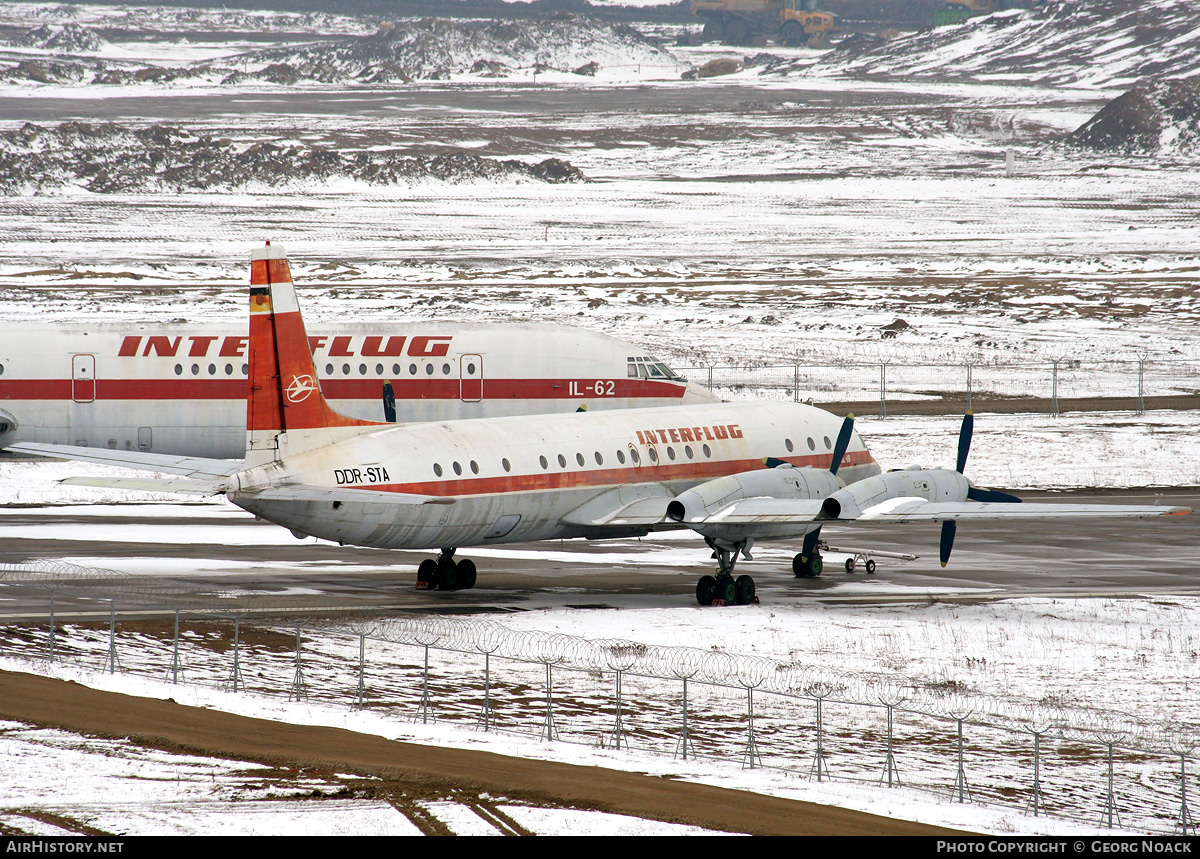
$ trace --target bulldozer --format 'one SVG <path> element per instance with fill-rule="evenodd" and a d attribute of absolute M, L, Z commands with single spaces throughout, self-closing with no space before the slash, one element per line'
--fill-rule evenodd
<path fill-rule="evenodd" d="M 768 38 L 789 46 L 809 45 L 816 46 L 826 41 L 829 33 L 835 29 L 836 15 L 814 9 L 816 0 L 692 0 L 691 12 L 705 21 L 702 33 L 703 41 L 716 40 L 728 45 L 738 46 L 750 44 L 756 38 Z"/>

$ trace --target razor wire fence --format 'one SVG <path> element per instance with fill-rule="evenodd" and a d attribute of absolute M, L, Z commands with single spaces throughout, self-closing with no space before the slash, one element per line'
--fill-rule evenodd
<path fill-rule="evenodd" d="M 916 356 L 880 354 L 877 358 L 828 359 L 766 365 L 704 365 L 674 368 L 683 376 L 729 398 L 790 399 L 797 402 L 878 402 L 880 416 L 886 416 L 888 404 L 951 400 L 972 409 L 975 400 L 1046 400 L 1038 407 L 1057 415 L 1060 401 L 1088 399 L 1119 399 L 1132 401 L 1135 411 L 1144 411 L 1148 397 L 1200 397 L 1200 360 L 1180 359 L 1081 360 L 1065 356 L 1036 360 L 923 360 Z"/>
<path fill-rule="evenodd" d="M 170 619 L 67 625 L 40 636 L 10 625 L 0 642 L 0 655 L 39 660 L 67 660 L 90 669 L 153 676 L 165 681 L 205 685 L 232 693 L 271 695 L 382 712 L 409 720 L 588 746 L 767 768 L 807 779 L 918 789 L 969 802 L 1153 833 L 1196 832 L 1187 794 L 1195 793 L 1200 724 L 1162 723 L 1108 711 L 1051 706 L 893 675 L 833 669 L 730 652 L 512 629 L 494 620 L 435 616 L 334 622 L 315 615 L 252 620 L 247 606 L 223 607 L 194 598 L 178 600 L 169 583 L 156 593 L 154 584 L 73 570 L 63 579 L 50 572 L 0 567 L 0 582 L 94 595 L 159 607 Z M 102 584 L 117 581 L 121 595 Z"/>

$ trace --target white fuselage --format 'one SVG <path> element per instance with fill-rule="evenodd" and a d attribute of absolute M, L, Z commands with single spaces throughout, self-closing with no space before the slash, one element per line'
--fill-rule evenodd
<path fill-rule="evenodd" d="M 98 323 L 0 327 L 0 445 L 26 441 L 230 459 L 241 459 L 246 443 L 247 336 L 245 323 L 224 325 Z M 716 401 L 706 390 L 686 383 L 631 343 L 586 330 L 557 325 L 420 323 L 350 324 L 317 326 L 308 336 L 318 376 L 329 404 L 349 417 L 385 421 L 384 385 L 391 384 L 397 422 L 423 422 L 576 411 L 582 405 L 590 409 L 622 409 Z"/>
<path fill-rule="evenodd" d="M 713 404 L 709 405 L 467 421 L 384 428 L 235 475 L 227 495 L 236 505 L 297 532 L 343 543 L 390 548 L 443 548 L 573 537 L 624 536 L 613 528 L 595 529 L 569 515 L 599 496 L 612 493 L 611 508 L 640 485 L 659 484 L 672 495 L 717 477 L 763 468 L 763 457 L 779 458 L 799 467 L 828 468 L 842 419 L 819 409 L 795 403 Z M 288 483 L 453 497 L 454 504 L 401 505 L 378 502 L 272 501 L 254 497 L 254 487 Z M 877 465 L 855 432 L 838 476 L 849 483 L 879 473 Z M 646 527 L 630 527 L 628 534 L 646 533 Z"/>

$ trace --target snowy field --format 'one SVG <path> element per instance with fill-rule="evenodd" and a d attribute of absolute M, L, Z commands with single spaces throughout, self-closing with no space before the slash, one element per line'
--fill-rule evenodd
<path fill-rule="evenodd" d="M 571 322 L 637 341 L 680 367 L 922 355 L 1003 365 L 1014 357 L 1174 361 L 1198 359 L 1199 178 L 1193 160 L 1086 154 L 1060 149 L 1054 138 L 1081 125 L 1120 90 L 1024 86 L 1016 82 L 868 81 L 802 73 L 820 52 L 780 50 L 798 64 L 789 74 L 680 81 L 679 70 L 731 52 L 712 46 L 674 49 L 676 64 L 608 62 L 592 76 L 518 68 L 500 80 L 467 73 L 406 85 L 221 83 L 217 76 L 109 85 L 0 79 L 0 132 L 62 121 L 170 124 L 235 142 L 424 154 L 463 150 L 486 158 L 567 159 L 591 181 L 557 186 L 525 181 L 375 185 L 344 179 L 169 193 L 95 193 L 70 180 L 52 192 L 0 197 L 0 317 L 10 322 L 112 320 L 242 321 L 249 250 L 267 238 L 288 246 L 305 308 L 313 320 L 421 318 Z M 1011 711 L 1027 705 L 1124 714 L 1143 736 L 1199 737 L 1196 598 L 1026 599 L 918 609 L 817 605 L 789 610 L 524 611 L 503 617 L 511 628 L 728 651 L 981 694 Z M 412 823 L 381 803 L 296 798 L 338 786 L 291 780 L 271 788 L 248 764 L 155 754 L 125 742 L 84 738 L 18 725 L 0 725 L 2 824 L 55 834 L 52 811 L 114 833 L 412 833 Z M 35 669 L 90 685 L 282 720 L 334 725 L 398 738 L 659 773 L 993 833 L 1100 832 L 1100 789 L 1073 807 L 1077 822 L 1028 817 L 1019 803 L 958 805 L 941 793 L 875 786 L 876 773 L 819 784 L 794 773 L 744 769 L 733 759 L 682 763 L 669 755 L 483 734 L 452 718 L 421 727 L 408 709 L 351 711 L 342 699 L 301 702 L 220 691 L 225 664 L 190 662 L 183 685 L 166 685 L 161 638 L 122 652 L 124 674 L 103 674 L 104 635 L 71 627 L 62 634 L 79 659 Z M 1016 489 L 1164 487 L 1200 485 L 1195 411 L 1069 415 L 979 415 L 967 474 L 980 484 Z M 367 36 L 375 25 L 337 16 L 270 16 L 11 3 L 0 7 L 0 26 L 74 23 L 175 33 L 171 39 L 113 41 L 68 52 L 73 61 L 103 61 L 118 69 L 211 62 L 252 70 L 253 32 Z M 61 477 L 102 472 L 78 465 L 0 463 L 0 505 L 153 503 L 146 522 L 123 533 L 132 542 L 171 541 L 163 498 L 56 486 Z M 953 463 L 957 418 L 860 418 L 858 429 L 884 467 Z M 680 833 L 666 826 L 562 809 L 503 808 L 536 833 Z M 1149 783 L 1161 807 L 1138 806 L 1130 829 L 1168 831 L 1179 804 L 1171 783 L 1125 760 L 1117 796 Z M 87 533 L 45 526 L 5 526 L 4 535 L 62 540 L 64 559 L 144 574 L 149 564 L 80 557 L 70 546 Z M 212 526 L 195 540 L 224 545 L 265 539 L 219 501 L 212 503 Z M 490 831 L 462 807 L 426 808 L 457 833 Z M 0 65 L 60 58 L 61 50 L 0 45 Z M 947 782 L 941 764 L 904 759 L 901 776 L 915 783 Z M 1015 757 L 988 775 L 1025 785 L 1026 751 L 995 741 Z M 328 640 L 317 649 L 346 663 L 350 644 Z M 900 317 L 912 326 L 884 344 L 879 329 Z M 696 563 L 672 547 L 654 556 L 665 565 Z M 1057 784 L 1059 795 L 1088 796 L 1087 781 Z M 29 660 L 6 654 L 0 666 L 29 671 Z M 225 41 L 189 40 L 188 32 L 216 30 Z M 1197 384 L 1174 378 L 1170 392 L 1195 393 Z M 853 770 L 834 750 L 833 774 Z M 1005 175 L 1005 150 L 1015 153 L 1015 173 Z M 834 365 L 824 384 L 846 382 Z M 274 665 L 286 686 L 286 653 Z M 414 657 L 391 654 L 411 673 Z"/>

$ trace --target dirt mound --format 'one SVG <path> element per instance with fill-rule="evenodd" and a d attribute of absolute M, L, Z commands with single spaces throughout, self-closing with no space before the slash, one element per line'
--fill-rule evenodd
<path fill-rule="evenodd" d="M 1186 80 L 1167 80 L 1131 90 L 1110 102 L 1086 123 L 1065 138 L 1069 145 L 1095 150 L 1116 152 L 1189 155 L 1200 151 L 1200 78 Z"/>
<path fill-rule="evenodd" d="M 940 78 L 1017 81 L 1056 86 L 1123 86 L 1148 78 L 1188 77 L 1200 73 L 1200 31 L 1196 27 L 1195 5 L 1177 0 L 1144 0 L 1135 4 L 1124 0 L 1092 0 L 1086 4 L 1073 0 L 1049 0 L 1030 10 L 1011 10 L 921 31 L 876 46 L 854 45 L 856 52 L 834 51 L 822 60 L 822 65 L 854 76 Z"/>
<path fill-rule="evenodd" d="M 291 187 L 348 179 L 375 185 L 394 185 L 433 180 L 458 184 L 479 181 L 536 181 L 552 183 L 587 181 L 569 162 L 550 158 L 538 164 L 485 158 L 465 152 L 412 156 L 393 150 L 345 151 L 316 146 L 223 140 L 166 124 L 132 128 L 112 123 L 94 124 L 67 122 L 51 128 L 31 124 L 0 134 L 0 192 L 7 194 L 39 194 L 74 186 L 96 193 L 136 192 L 177 193 L 269 187 Z"/>
<path fill-rule="evenodd" d="M 65 53 L 94 52 L 100 49 L 105 42 L 88 28 L 74 23 L 67 23 L 60 26 L 53 26 L 46 24 L 28 31 L 13 41 L 16 46 L 45 49 Z"/>
<path fill-rule="evenodd" d="M 673 64 L 673 57 L 629 26 L 603 22 L 580 16 L 563 16 L 545 20 L 452 20 L 429 18 L 390 22 L 370 36 L 262 51 L 249 55 L 250 62 L 287 65 L 303 78 L 337 75 L 344 78 L 370 81 L 436 79 L 473 71 L 492 77 L 520 68 L 568 70 L 609 66 L 639 64 Z"/>

